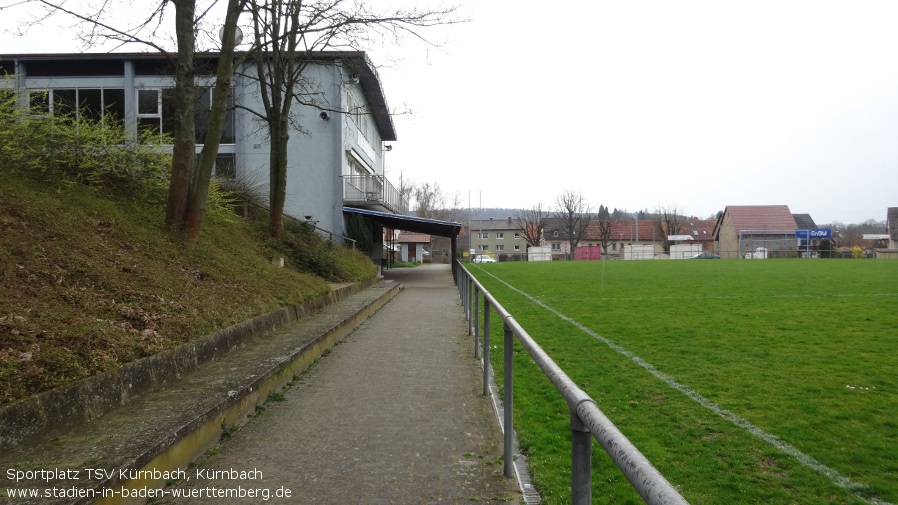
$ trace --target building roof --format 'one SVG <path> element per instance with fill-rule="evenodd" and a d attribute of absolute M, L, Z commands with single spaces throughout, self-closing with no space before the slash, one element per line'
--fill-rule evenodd
<path fill-rule="evenodd" d="M 127 60 L 140 62 L 142 68 L 163 68 L 170 72 L 173 62 L 172 55 L 161 53 L 61 53 L 57 54 L 0 54 L 0 73 L 14 74 L 16 62 L 25 62 L 29 67 L 28 74 L 42 76 L 68 75 L 89 76 L 100 76 L 123 71 L 120 65 L 116 69 L 116 64 Z M 360 86 L 368 103 L 371 114 L 383 141 L 397 141 L 397 136 L 380 78 L 374 65 L 364 51 L 320 51 L 306 55 L 311 59 L 326 61 L 340 61 L 353 73 L 358 74 Z M 197 52 L 196 60 L 203 63 L 198 68 L 215 69 L 220 52 Z M 92 65 L 82 65 L 86 61 L 90 61 Z M 214 70 L 210 70 L 208 74 L 214 74 Z"/>
<path fill-rule="evenodd" d="M 344 213 L 351 213 L 360 214 L 388 228 L 410 232 L 425 233 L 447 237 L 454 237 L 458 235 L 462 227 L 460 223 L 448 221 L 443 221 L 381 212 L 343 206 Z"/>
<path fill-rule="evenodd" d="M 657 237 L 655 221 L 651 220 L 644 220 L 638 221 L 637 220 L 616 220 L 612 222 L 611 240 L 631 242 L 653 242 L 661 239 Z"/>
<path fill-rule="evenodd" d="M 818 229 L 816 224 L 809 214 L 792 214 L 798 229 L 807 230 Z"/>
<path fill-rule="evenodd" d="M 484 231 L 501 230 L 520 230 L 521 228 L 519 222 L 511 217 L 508 217 L 504 219 L 494 219 L 492 218 L 484 220 L 471 220 L 470 225 L 471 230 L 477 231 L 486 230 Z"/>
<path fill-rule="evenodd" d="M 787 205 L 755 205 L 751 206 L 727 206 L 717 225 L 722 222 L 725 216 L 729 216 L 734 229 L 738 231 L 769 231 L 774 232 L 793 231 L 798 228 L 795 220 Z"/>
<path fill-rule="evenodd" d="M 431 243 L 431 235 L 423 233 L 418 233 L 414 232 L 404 231 L 399 236 L 396 242 L 401 243 Z"/>
<path fill-rule="evenodd" d="M 690 235 L 694 241 L 714 241 L 714 236 L 713 232 L 717 219 L 707 220 L 688 218 L 686 219 L 682 219 L 680 223 L 680 234 L 685 235 Z"/>

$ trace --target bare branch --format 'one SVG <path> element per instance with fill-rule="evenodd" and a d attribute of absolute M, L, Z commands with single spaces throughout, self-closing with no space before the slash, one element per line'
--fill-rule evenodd
<path fill-rule="evenodd" d="M 671 244 L 669 236 L 680 234 L 683 217 L 681 215 L 681 210 L 675 205 L 671 205 L 667 207 L 658 207 L 656 210 L 656 217 L 655 226 L 659 236 L 664 251 L 669 253 Z"/>
<path fill-rule="evenodd" d="M 556 200 L 558 211 L 564 231 L 566 232 L 570 247 L 571 255 L 582 239 L 586 231 L 588 225 L 591 219 L 591 209 L 589 205 L 585 200 L 581 193 L 569 190 L 558 196 Z"/>
<path fill-rule="evenodd" d="M 522 232 L 527 244 L 534 247 L 542 245 L 543 235 L 549 216 L 549 212 L 544 208 L 541 202 L 529 210 L 521 210 L 516 216 L 518 227 Z"/>

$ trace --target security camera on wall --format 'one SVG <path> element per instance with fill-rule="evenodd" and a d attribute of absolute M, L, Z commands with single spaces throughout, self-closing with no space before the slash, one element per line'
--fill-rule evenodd
<path fill-rule="evenodd" d="M 319 115 L 319 118 L 323 121 L 328 121 L 330 118 L 329 114 L 325 111 L 321 111 Z"/>
<path fill-rule="evenodd" d="M 359 81 L 359 74 L 355 73 L 352 73 L 350 76 L 350 81 L 354 83 L 358 83 Z"/>

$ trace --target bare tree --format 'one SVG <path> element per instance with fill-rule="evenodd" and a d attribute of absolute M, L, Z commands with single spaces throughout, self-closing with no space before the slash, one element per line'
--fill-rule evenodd
<path fill-rule="evenodd" d="M 255 71 L 245 75 L 257 81 L 263 105 L 263 111 L 245 109 L 260 119 L 267 129 L 271 140 L 271 151 L 269 155 L 270 225 L 272 237 L 280 237 L 286 193 L 288 157 L 287 149 L 291 130 L 304 133 L 292 109 L 296 103 L 329 112 L 358 115 L 387 114 L 391 111 L 354 110 L 324 101 L 317 84 L 303 72 L 314 63 L 316 53 L 328 49 L 358 49 L 375 39 L 391 38 L 398 43 L 404 34 L 429 43 L 419 30 L 428 27 L 459 22 L 455 17 L 456 7 L 427 10 L 415 8 L 376 12 L 365 1 L 347 2 L 336 0 L 305 2 L 298 0 L 249 0 L 252 17 L 254 44 L 260 50 L 251 56 Z"/>
<path fill-rule="evenodd" d="M 567 235 L 570 247 L 570 252 L 572 254 L 584 236 L 587 226 L 591 219 L 591 210 L 590 205 L 586 202 L 581 193 L 568 190 L 563 193 L 556 198 L 557 212 L 561 220 L 562 226 Z"/>
<path fill-rule="evenodd" d="M 518 227 L 521 230 L 527 245 L 536 247 L 542 243 L 543 235 L 549 215 L 548 210 L 544 209 L 541 202 L 535 206 L 528 210 L 519 211 L 516 216 Z"/>
<path fill-rule="evenodd" d="M 116 42 L 121 46 L 135 44 L 147 46 L 168 57 L 174 72 L 175 83 L 173 97 L 175 112 L 173 131 L 173 154 L 165 221 L 170 230 L 192 242 L 198 239 L 204 215 L 212 169 L 215 161 L 225 112 L 227 91 L 233 71 L 233 56 L 237 19 L 247 0 L 227 0 L 225 18 L 221 32 L 221 53 L 217 74 L 209 127 L 206 133 L 204 150 L 198 161 L 196 155 L 196 130 L 194 106 L 197 73 L 195 59 L 197 33 L 210 17 L 210 9 L 218 2 L 211 0 L 198 10 L 196 0 L 170 0 L 175 9 L 174 28 L 177 50 L 173 53 L 164 48 L 162 23 L 168 0 L 163 0 L 145 5 L 145 14 L 137 24 L 123 26 L 115 17 L 116 5 L 113 1 L 101 1 L 96 8 L 82 3 L 76 11 L 64 0 L 24 0 L 18 4 L 32 4 L 43 7 L 43 11 L 36 15 L 32 24 L 38 24 L 54 14 L 61 14 L 75 19 L 82 25 L 81 39 L 88 46 L 107 40 Z"/>
<path fill-rule="evenodd" d="M 446 197 L 438 183 L 423 183 L 415 186 L 414 192 L 415 206 L 415 216 L 428 219 L 438 219 L 438 214 L 441 209 L 445 208 Z"/>
<path fill-rule="evenodd" d="M 660 207 L 656 209 L 656 217 L 655 226 L 659 236 L 664 252 L 669 254 L 671 243 L 669 236 L 680 234 L 683 217 L 681 215 L 681 210 L 675 205 L 667 207 Z"/>
<path fill-rule="evenodd" d="M 401 41 L 405 35 L 435 47 L 421 32 L 424 28 L 466 21 L 455 17 L 458 7 L 396 9 L 377 13 L 363 1 L 324 0 L 313 2 L 298 0 L 228 0 L 223 24 L 210 21 L 212 10 L 219 0 L 205 0 L 199 9 L 196 0 L 160 0 L 146 5 L 146 17 L 136 25 L 120 28 L 121 23 L 108 14 L 117 6 L 114 0 L 103 0 L 92 13 L 68 9 L 66 0 L 20 0 L 15 5 L 32 3 L 46 8 L 45 16 L 35 18 L 35 25 L 54 12 L 73 17 L 86 25 L 82 40 L 91 45 L 104 38 L 126 44 L 143 44 L 169 56 L 174 69 L 175 85 L 173 100 L 175 107 L 172 171 L 165 220 L 169 228 L 192 241 L 198 239 L 220 135 L 220 128 L 227 103 L 227 90 L 235 67 L 234 44 L 238 15 L 247 8 L 252 15 L 254 43 L 242 56 L 252 55 L 264 105 L 262 114 L 254 111 L 268 127 L 272 143 L 270 159 L 271 234 L 280 236 L 286 187 L 287 145 L 291 128 L 297 126 L 291 115 L 292 104 L 300 103 L 337 113 L 353 113 L 319 101 L 313 87 L 303 80 L 303 72 L 314 52 L 329 49 L 357 49 L 374 42 Z M 206 137 L 206 147 L 197 162 L 194 108 L 196 68 L 195 60 L 196 44 L 201 26 L 221 25 L 221 48 L 210 125 Z M 158 40 L 166 7 L 170 3 L 174 6 L 177 53 L 169 53 Z"/>
<path fill-rule="evenodd" d="M 598 228 L 599 241 L 602 245 L 603 253 L 608 253 L 608 247 L 611 241 L 611 235 L 613 224 L 612 216 L 607 207 L 600 205 L 599 209 L 596 215 L 596 220 Z"/>
<path fill-rule="evenodd" d="M 238 17 L 245 7 L 247 0 L 228 0 L 224 23 L 221 32 L 221 48 L 212 95 L 211 109 L 208 115 L 208 123 L 202 151 L 190 179 L 186 213 L 184 217 L 188 241 L 193 242 L 198 239 L 204 216 L 214 166 L 221 138 L 235 62 L 234 57 Z M 183 28 L 178 30 L 179 45 L 182 38 L 194 36 Z M 179 63 L 182 57 L 180 49 L 178 55 Z M 183 105 L 192 109 L 193 103 Z M 193 79 L 184 79 L 189 83 L 193 83 Z M 179 1 L 190 2 L 195 0 L 177 0 Z M 196 146 L 194 145 L 191 152 L 195 152 Z M 180 218 L 174 224 L 179 224 Z"/>

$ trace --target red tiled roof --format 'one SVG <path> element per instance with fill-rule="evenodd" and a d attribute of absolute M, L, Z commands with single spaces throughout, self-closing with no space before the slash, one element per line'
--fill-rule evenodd
<path fill-rule="evenodd" d="M 403 231 L 399 236 L 396 242 L 401 243 L 431 243 L 431 235 L 427 234 L 412 232 Z"/>
<path fill-rule="evenodd" d="M 703 220 L 691 218 L 681 218 L 679 234 L 692 236 L 695 241 L 713 241 L 713 230 L 717 220 Z M 636 220 L 611 220 L 610 241 L 636 241 Z M 657 220 L 648 219 L 638 221 L 638 240 L 642 242 L 655 241 L 661 241 L 662 237 L 657 233 Z M 600 241 L 599 223 L 596 219 L 589 223 L 583 241 Z"/>
<path fill-rule="evenodd" d="M 637 236 L 637 222 L 634 220 L 611 220 L 611 232 L 608 239 L 616 242 L 621 240 L 626 241 L 647 241 L 660 240 L 655 230 L 656 226 L 656 222 L 652 220 L 642 220 L 638 222 L 638 239 Z M 588 223 L 586 231 L 583 238 L 584 241 L 600 241 L 599 225 L 599 221 L 593 220 Z"/>
<path fill-rule="evenodd" d="M 687 218 L 680 221 L 680 233 L 678 234 L 692 236 L 694 241 L 713 241 L 714 239 L 713 231 L 717 221 L 716 219 L 706 220 Z"/>
<path fill-rule="evenodd" d="M 741 230 L 762 231 L 766 230 L 775 231 L 793 231 L 797 229 L 796 223 L 787 205 L 759 205 L 755 206 L 727 206 L 724 212 L 729 215 L 733 228 L 737 231 Z"/>

